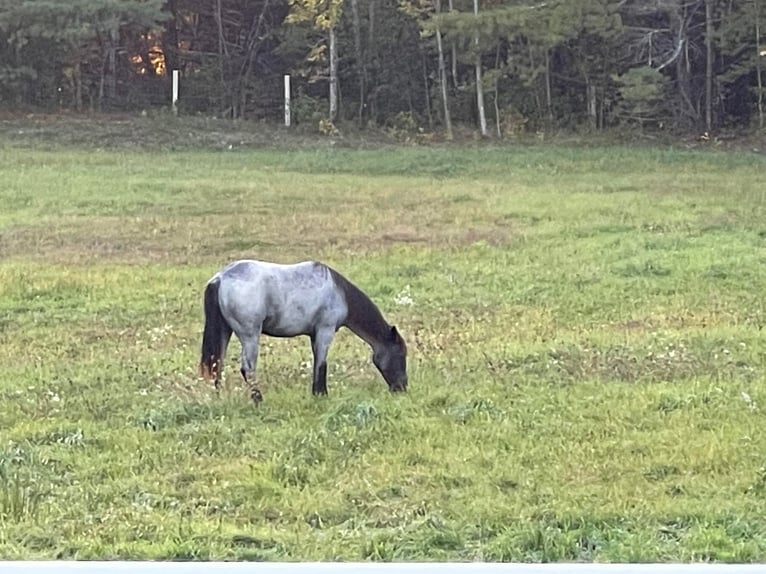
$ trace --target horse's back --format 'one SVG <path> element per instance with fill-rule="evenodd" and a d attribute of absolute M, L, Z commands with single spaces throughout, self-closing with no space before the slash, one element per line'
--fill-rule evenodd
<path fill-rule="evenodd" d="M 305 261 L 293 264 L 284 264 L 253 260 L 240 260 L 229 264 L 217 274 L 221 281 L 220 301 L 224 315 L 246 328 L 248 324 L 261 324 L 264 333 L 280 336 L 289 336 L 314 333 L 318 325 L 339 324 L 344 320 L 347 309 L 343 298 L 327 266 L 315 261 Z"/>
<path fill-rule="evenodd" d="M 321 265 L 320 263 L 311 261 L 306 261 L 290 264 L 285 264 L 260 260 L 250 259 L 242 259 L 231 262 L 221 269 L 216 275 L 222 278 L 227 278 L 245 280 L 251 280 L 259 275 L 301 269 L 315 265 Z"/>

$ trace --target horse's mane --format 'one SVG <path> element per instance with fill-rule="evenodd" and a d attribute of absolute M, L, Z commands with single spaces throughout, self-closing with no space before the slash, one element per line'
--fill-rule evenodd
<path fill-rule="evenodd" d="M 378 340 L 384 339 L 390 327 L 377 306 L 364 292 L 338 272 L 327 266 L 335 283 L 342 290 L 348 309 L 348 314 L 344 324 L 365 340 L 370 338 Z"/>

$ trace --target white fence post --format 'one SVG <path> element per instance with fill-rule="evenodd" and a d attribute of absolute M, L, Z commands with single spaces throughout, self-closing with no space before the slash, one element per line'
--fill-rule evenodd
<path fill-rule="evenodd" d="M 286 74 L 284 77 L 284 121 L 286 127 L 290 127 L 291 123 L 290 108 L 290 75 Z"/>
<path fill-rule="evenodd" d="M 178 98 L 179 78 L 179 70 L 175 69 L 172 72 L 172 110 L 174 114 L 177 114 L 177 102 Z"/>

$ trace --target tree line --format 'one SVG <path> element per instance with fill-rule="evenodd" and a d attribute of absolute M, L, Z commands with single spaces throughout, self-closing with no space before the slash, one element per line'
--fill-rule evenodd
<path fill-rule="evenodd" d="M 281 118 L 283 75 L 292 75 L 293 121 L 327 127 L 339 122 L 404 129 L 439 129 L 451 138 L 454 124 L 476 126 L 484 136 L 505 136 L 525 131 L 631 126 L 687 132 L 735 127 L 764 128 L 765 0 L 0 0 L 0 107 L 9 110 L 136 110 L 169 105 L 170 70 L 179 69 L 182 80 L 180 111 L 236 118 Z"/>

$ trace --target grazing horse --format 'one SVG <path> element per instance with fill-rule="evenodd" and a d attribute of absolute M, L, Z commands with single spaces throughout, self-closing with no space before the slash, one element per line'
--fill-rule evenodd
<path fill-rule="evenodd" d="M 283 264 L 251 260 L 238 260 L 223 268 L 207 282 L 204 294 L 205 323 L 202 341 L 200 372 L 205 379 L 214 378 L 216 390 L 220 388 L 220 378 L 227 347 L 233 331 L 241 342 L 241 375 L 250 388 L 252 399 L 256 402 L 263 400 L 260 391 L 248 382 L 248 375 L 255 377 L 261 334 L 278 337 L 310 336 L 313 355 L 312 391 L 314 395 L 327 394 L 326 374 L 328 349 L 339 328 L 345 326 L 373 348 L 372 360 L 392 391 L 406 391 L 408 381 L 406 369 L 406 344 L 396 328 L 388 324 L 375 304 L 357 287 L 336 271 L 322 263 L 309 261 L 293 264 Z"/>

